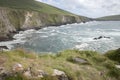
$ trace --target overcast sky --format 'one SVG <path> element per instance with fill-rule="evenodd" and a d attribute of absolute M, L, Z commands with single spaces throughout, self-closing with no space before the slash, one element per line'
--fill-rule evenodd
<path fill-rule="evenodd" d="M 90 17 L 95 17 L 93 18 L 98 17 L 110 15 L 113 15 L 120 14 L 120 0 L 36 0 L 39 1 L 49 4 L 50 4 L 52 5 L 60 8 L 71 12 L 76 14 L 85 16 Z"/>

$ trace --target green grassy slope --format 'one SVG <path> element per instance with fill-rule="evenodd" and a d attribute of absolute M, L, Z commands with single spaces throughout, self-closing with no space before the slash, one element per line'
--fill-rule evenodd
<path fill-rule="evenodd" d="M 10 51 L 0 52 L 0 65 L 4 67 L 4 69 L 9 71 L 12 72 L 12 66 L 13 66 L 17 63 L 18 63 L 22 64 L 24 69 L 26 69 L 30 67 L 32 64 L 32 73 L 36 73 L 37 70 L 42 70 L 48 73 L 48 75 L 41 79 L 42 78 L 38 78 L 30 77 L 32 79 L 26 79 L 26 78 L 22 76 L 22 74 L 18 77 L 15 75 L 11 73 L 12 76 L 8 76 L 4 77 L 5 79 L 6 80 L 64 80 L 62 79 L 57 79 L 52 76 L 51 76 L 53 72 L 53 69 L 57 69 L 65 72 L 66 74 L 69 78 L 69 80 L 120 80 L 120 76 L 119 78 L 120 73 L 120 69 L 116 68 L 115 65 L 114 61 L 109 60 L 108 58 L 103 55 L 100 55 L 99 53 L 92 51 L 84 51 L 72 50 L 68 50 L 61 52 L 57 54 L 39 54 L 41 55 L 36 54 L 26 51 L 25 51 L 21 49 L 17 49 L 17 50 Z M 78 63 L 73 61 L 72 59 L 75 58 L 75 57 L 83 59 L 87 61 L 87 64 Z M 35 76 L 34 74 L 33 76 Z"/>
<path fill-rule="evenodd" d="M 120 15 L 114 15 L 112 16 L 107 16 L 99 18 L 97 18 L 97 20 L 101 20 L 112 21 L 120 21 Z"/>
<path fill-rule="evenodd" d="M 49 14 L 56 14 L 69 15 L 73 15 L 73 14 L 68 12 L 55 7 L 51 6 L 47 4 L 43 3 L 33 0 L 0 0 L 0 6 L 4 7 L 8 7 L 12 8 L 19 9 L 29 10 L 36 11 Z"/>

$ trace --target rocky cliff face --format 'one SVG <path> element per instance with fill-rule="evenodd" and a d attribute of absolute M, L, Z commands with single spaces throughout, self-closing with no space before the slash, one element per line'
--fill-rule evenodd
<path fill-rule="evenodd" d="M 52 14 L 48 14 L 40 12 L 32 11 L 25 10 L 19 9 L 15 9 L 0 7 L 0 39 L 1 41 L 10 39 L 11 38 L 11 34 L 10 33 L 16 32 L 16 31 L 29 29 L 33 28 L 35 29 L 39 29 L 46 26 L 56 26 L 66 24 L 76 23 L 77 21 L 77 23 L 89 21 L 91 19 L 85 18 L 87 17 L 73 16 L 68 15 Z"/>

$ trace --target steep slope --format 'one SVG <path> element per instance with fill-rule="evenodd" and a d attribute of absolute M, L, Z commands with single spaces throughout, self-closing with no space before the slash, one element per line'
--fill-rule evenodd
<path fill-rule="evenodd" d="M 99 18 L 97 18 L 97 20 L 106 21 L 120 21 L 120 15 L 113 15 L 111 16 L 107 16 Z"/>
<path fill-rule="evenodd" d="M 51 14 L 58 14 L 69 15 L 73 15 L 73 14 L 66 11 L 60 9 L 46 4 L 32 0 L 0 0 L 0 6 L 5 7 L 7 7 L 17 9 L 30 10 L 44 13 Z"/>
<path fill-rule="evenodd" d="M 90 19 L 86 17 L 76 15 L 60 9 L 49 5 L 44 3 L 39 2 L 32 0 L 0 0 L 0 41 L 5 40 L 7 40 L 11 38 L 11 34 L 8 33 L 11 33 L 16 32 L 16 31 L 28 29 L 32 28 L 36 28 L 38 29 L 45 26 L 51 26 L 51 25 L 53 26 L 65 24 L 69 23 L 73 23 L 77 22 L 77 23 L 89 21 Z"/>

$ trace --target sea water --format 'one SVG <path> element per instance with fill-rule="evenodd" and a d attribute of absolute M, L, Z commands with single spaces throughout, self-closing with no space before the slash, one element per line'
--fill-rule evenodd
<path fill-rule="evenodd" d="M 120 21 L 95 21 L 91 22 L 83 23 L 76 24 L 78 23 L 73 24 L 69 24 L 60 26 L 52 26 L 46 27 L 42 29 L 38 30 L 33 30 L 33 29 L 25 31 L 20 31 L 18 35 L 17 33 L 14 37 L 16 40 L 11 41 L 7 42 L 1 42 L 0 45 L 5 45 L 12 46 L 11 49 L 13 49 L 19 47 L 25 48 L 25 49 L 37 52 L 57 52 L 68 49 L 73 49 L 86 50 L 90 50 L 97 51 L 102 53 L 112 49 L 115 49 L 120 48 Z M 110 37 L 108 38 L 101 38 L 96 40 L 93 38 L 99 38 L 97 37 L 101 36 Z"/>

